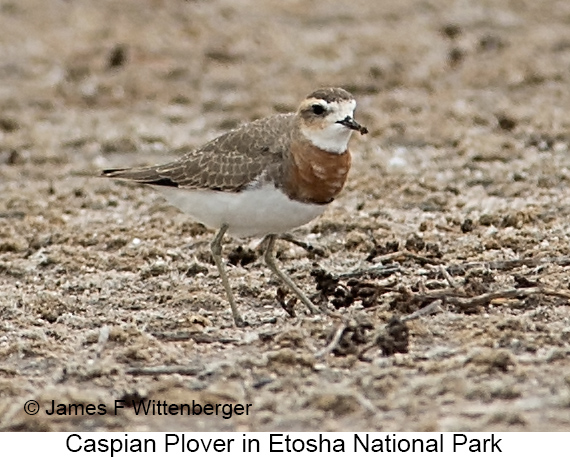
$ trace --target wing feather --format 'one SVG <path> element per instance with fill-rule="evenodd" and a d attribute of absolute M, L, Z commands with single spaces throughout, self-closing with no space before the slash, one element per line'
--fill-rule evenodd
<path fill-rule="evenodd" d="M 186 154 L 178 160 L 162 165 L 138 168 L 103 170 L 102 176 L 124 179 L 146 184 L 194 189 L 207 189 L 227 191 L 240 191 L 255 182 L 263 173 L 279 167 L 284 156 L 288 153 L 295 127 L 295 114 L 273 116 L 255 121 L 226 133 L 207 143 L 203 146 Z"/>

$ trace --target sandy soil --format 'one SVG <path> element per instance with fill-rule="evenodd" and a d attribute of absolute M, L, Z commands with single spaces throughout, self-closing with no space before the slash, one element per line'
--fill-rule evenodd
<path fill-rule="evenodd" d="M 463 1 L 441 0 L 268 1 L 52 0 L 20 0 L 0 2 L 0 307 L 0 429 L 5 430 L 405 430 L 409 431 L 454 430 L 568 430 L 570 426 L 569 190 L 570 170 L 570 3 L 562 0 Z M 208 246 L 212 233 L 170 207 L 152 189 L 97 178 L 100 168 L 164 162 L 242 122 L 294 108 L 309 91 L 330 84 L 351 90 L 359 102 L 358 119 L 371 130 L 367 137 L 353 139 L 354 165 L 347 187 L 321 218 L 294 233 L 297 238 L 322 249 L 324 256 L 280 240 L 279 259 L 292 277 L 334 315 L 312 316 L 283 296 L 259 256 L 256 240 L 228 239 L 224 249 L 235 265 L 228 270 L 249 328 L 235 329 Z M 44 411 L 50 403 L 111 404 L 119 398 L 129 404 L 145 398 L 173 402 L 252 403 L 252 413 L 225 420 L 214 416 L 138 416 L 128 407 L 117 415 L 49 416 Z M 41 412 L 30 417 L 22 411 L 25 400 L 38 400 Z M 401 319 L 428 305 L 433 312 L 405 322 Z M 292 318 L 279 303 L 294 307 Z"/>

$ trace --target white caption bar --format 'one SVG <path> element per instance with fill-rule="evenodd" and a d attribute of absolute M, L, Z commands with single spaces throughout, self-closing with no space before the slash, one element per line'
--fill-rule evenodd
<path fill-rule="evenodd" d="M 145 455 L 162 456 L 249 455 L 288 454 L 313 456 L 322 453 L 344 455 L 390 454 L 404 455 L 425 454 L 451 456 L 492 454 L 511 455 L 562 455 L 570 450 L 570 433 L 498 433 L 494 432 L 476 433 L 386 433 L 382 432 L 332 433 L 307 432 L 303 433 L 253 433 L 225 432 L 199 433 L 186 432 L 158 433 L 108 433 L 70 432 L 66 433 L 2 433 L 0 440 L 3 455 L 82 456 L 103 456 L 116 457 Z"/>

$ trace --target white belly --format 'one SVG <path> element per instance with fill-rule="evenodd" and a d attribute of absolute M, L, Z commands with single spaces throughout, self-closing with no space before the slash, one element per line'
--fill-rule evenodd
<path fill-rule="evenodd" d="M 227 233 L 238 237 L 261 236 L 269 234 L 279 234 L 293 229 L 307 223 L 321 214 L 325 209 L 326 205 L 319 205 L 298 202 L 290 199 L 274 187 L 269 185 L 258 189 L 246 190 L 239 193 L 199 190 L 188 190 L 171 187 L 153 186 L 162 193 L 170 203 L 191 216 L 197 221 L 211 228 L 219 228 L 226 223 L 229 227 Z"/>

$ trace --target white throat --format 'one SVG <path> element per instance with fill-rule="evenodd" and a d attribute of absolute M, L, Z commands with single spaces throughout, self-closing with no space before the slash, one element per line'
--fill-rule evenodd
<path fill-rule="evenodd" d="M 320 128 L 312 128 L 305 125 L 301 125 L 301 131 L 305 138 L 315 146 L 330 153 L 340 154 L 344 153 L 347 149 L 353 130 L 337 122 L 349 117 L 353 117 L 356 104 L 355 100 L 340 102 L 333 102 L 329 103 L 331 111 L 323 122 L 324 126 Z"/>
<path fill-rule="evenodd" d="M 322 129 L 310 129 L 302 126 L 301 131 L 310 143 L 319 148 L 328 152 L 337 154 L 341 154 L 345 152 L 348 146 L 352 131 L 346 127 L 340 124 L 334 123 Z"/>

